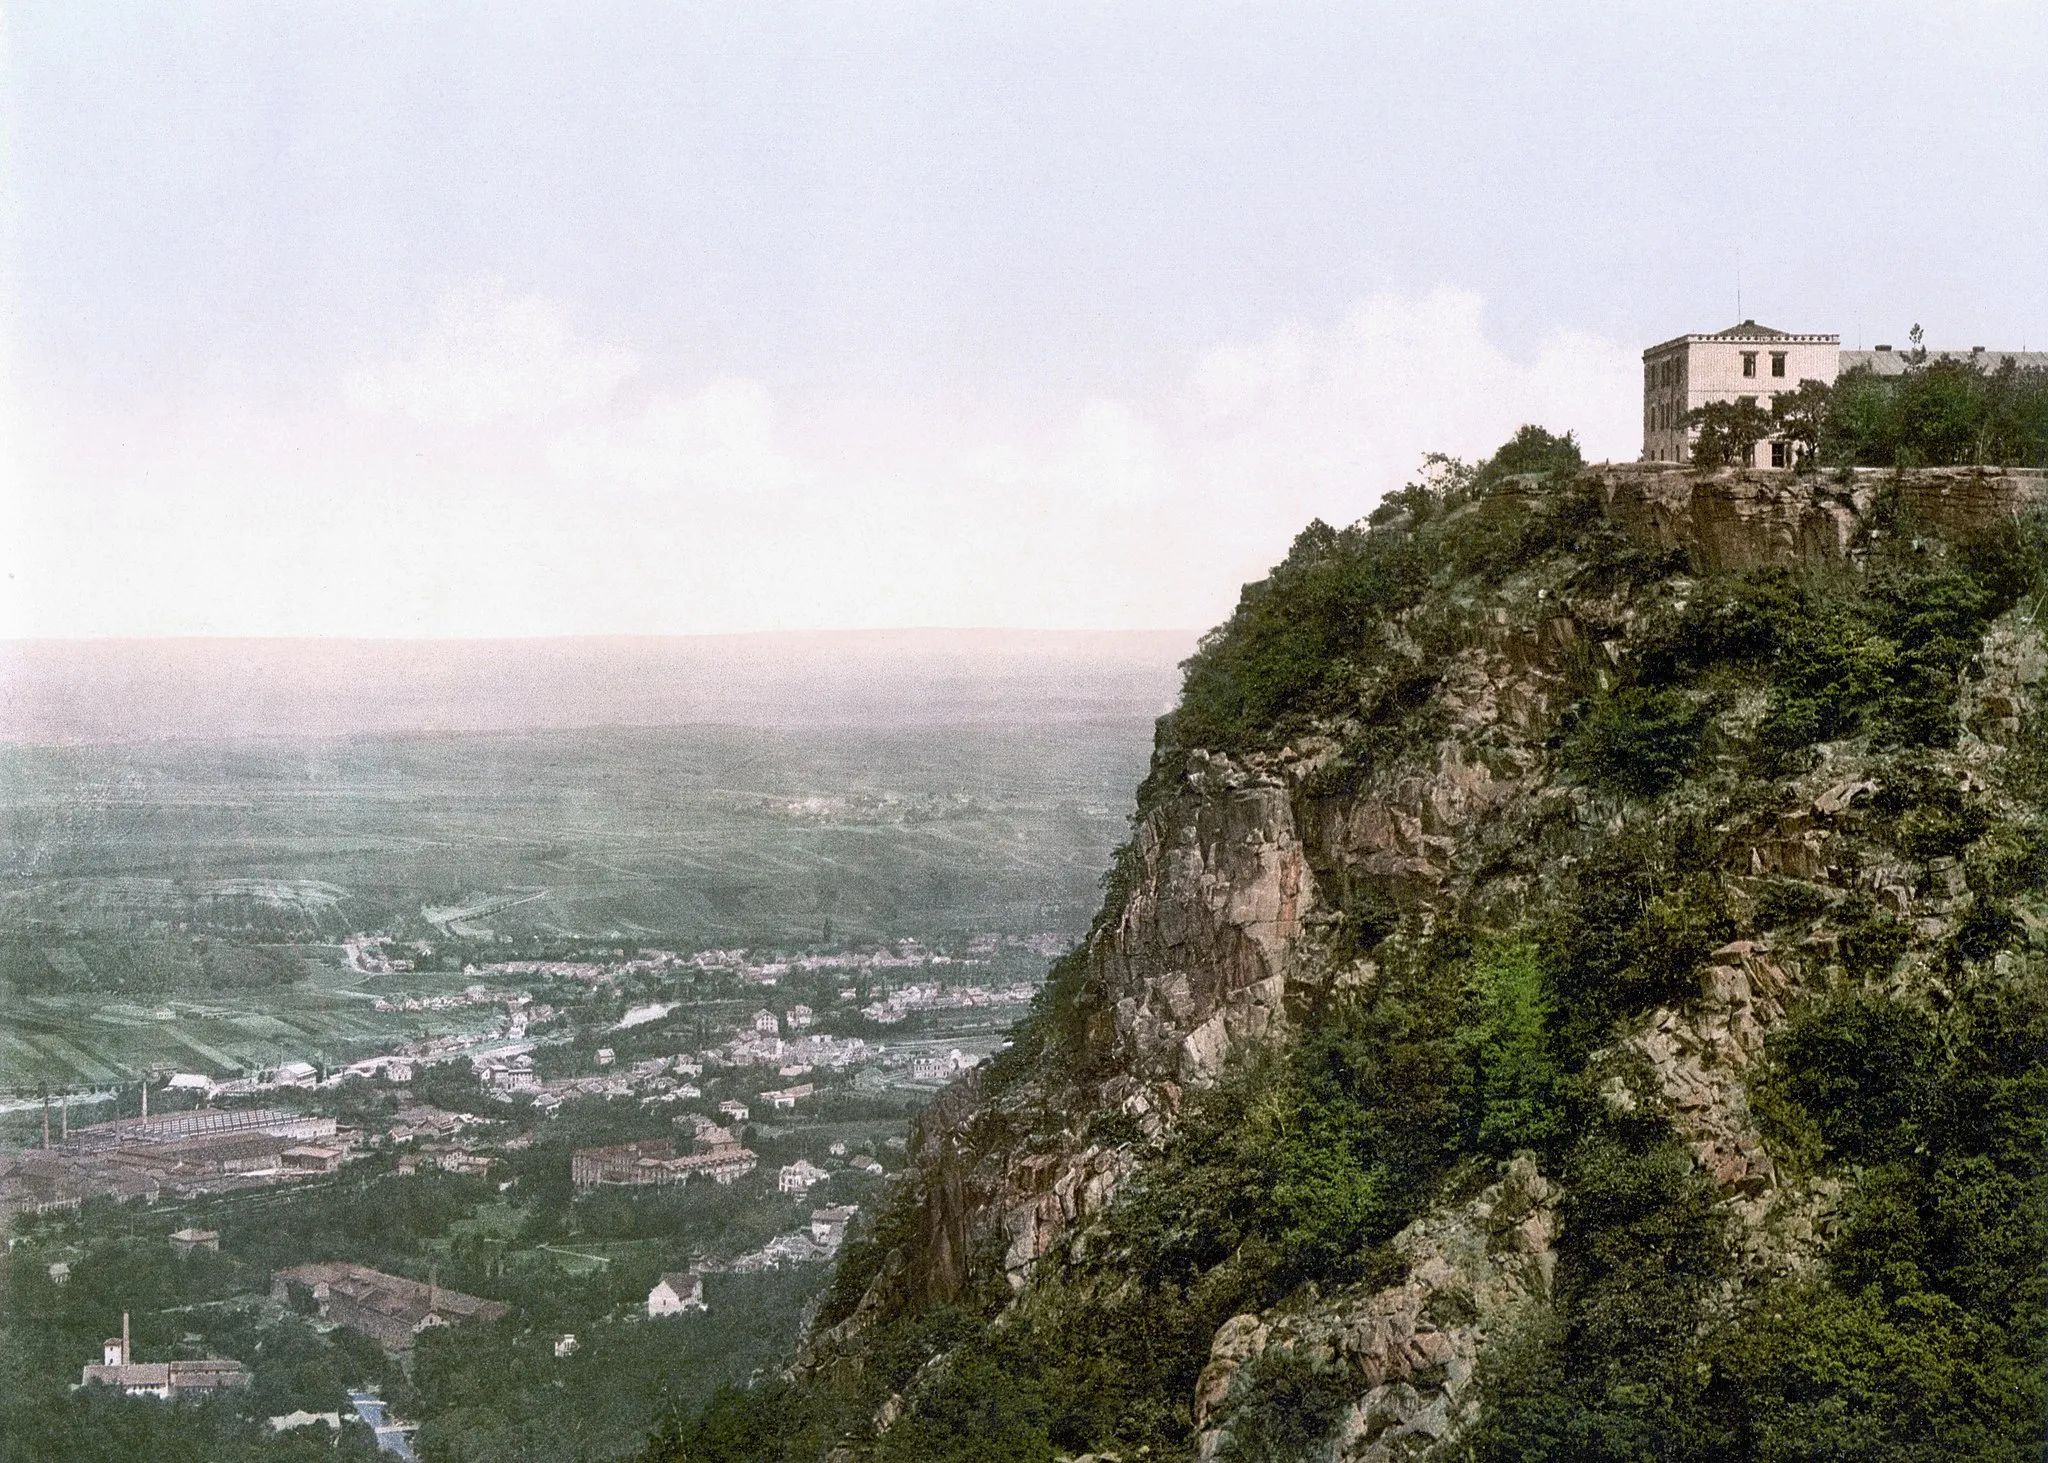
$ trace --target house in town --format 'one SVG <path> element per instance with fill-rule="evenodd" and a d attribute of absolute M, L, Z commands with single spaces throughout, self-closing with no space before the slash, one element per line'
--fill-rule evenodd
<path fill-rule="evenodd" d="M 493 1322 L 510 1313 L 505 1305 L 427 1282 L 387 1274 L 348 1262 L 323 1262 L 280 1270 L 273 1275 L 272 1298 L 288 1304 L 295 1289 L 309 1294 L 320 1317 L 357 1330 L 391 1351 L 408 1350 L 421 1332 L 431 1327 L 471 1321 Z"/>
<path fill-rule="evenodd" d="M 180 1258 L 188 1257 L 195 1249 L 218 1253 L 220 1237 L 218 1232 L 188 1226 L 169 1235 L 169 1241 Z"/>
<path fill-rule="evenodd" d="M 778 1176 L 778 1191 L 787 1194 L 801 1194 L 807 1192 L 811 1187 L 830 1176 L 826 1171 L 804 1159 L 799 1159 L 795 1163 L 781 1167 Z"/>
<path fill-rule="evenodd" d="M 812 1210 L 810 1218 L 810 1232 L 813 1241 L 836 1251 L 843 1242 L 848 1226 L 859 1209 L 854 1205 L 839 1205 Z"/>
<path fill-rule="evenodd" d="M 703 1280 L 699 1271 L 663 1273 L 646 1298 L 646 1313 L 651 1319 L 690 1311 L 709 1311 L 703 1295 Z"/>

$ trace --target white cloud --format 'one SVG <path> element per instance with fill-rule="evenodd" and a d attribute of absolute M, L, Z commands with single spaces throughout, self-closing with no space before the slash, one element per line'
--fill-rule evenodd
<path fill-rule="evenodd" d="M 1294 322 L 1188 360 L 1175 385 L 1151 398 L 1079 394 L 1055 411 L 991 420 L 950 402 L 778 394 L 754 379 L 658 382 L 623 348 L 590 344 L 560 305 L 486 282 L 448 297 L 424 336 L 395 360 L 349 377 L 346 409 L 268 418 L 238 407 L 187 415 L 154 436 L 46 412 L 34 447 L 36 494 L 19 500 L 6 634 L 544 634 L 954 624 L 1116 628 L 1213 624 L 1311 516 L 1349 523 L 1413 474 L 1424 451 L 1479 457 L 1528 421 L 1579 430 L 1590 457 L 1634 455 L 1636 355 L 1598 337 L 1563 333 L 1520 355 L 1489 338 L 1479 298 L 1456 291 L 1376 296 L 1329 323 Z"/>
<path fill-rule="evenodd" d="M 568 431 L 549 444 L 548 462 L 566 482 L 690 498 L 736 496 L 756 498 L 790 491 L 798 485 L 803 468 L 778 434 L 775 405 L 767 389 L 757 382 L 736 378 L 717 381 L 692 394 L 662 393 L 651 398 L 635 415 L 608 416 Z"/>
<path fill-rule="evenodd" d="M 1576 334 L 1553 337 L 1526 363 L 1509 356 L 1484 331 L 1482 301 L 1471 293 L 1439 289 L 1418 297 L 1375 295 L 1326 328 L 1287 325 L 1259 341 L 1221 347 L 1204 356 L 1191 375 L 1185 433 L 1199 476 L 1212 496 L 1259 495 L 1274 504 L 1347 523 L 1405 478 L 1425 451 L 1482 457 L 1527 422 L 1578 432 L 1588 456 L 1634 456 L 1636 367 L 1635 354 L 1614 343 Z"/>
<path fill-rule="evenodd" d="M 578 341 L 565 310 L 543 296 L 512 295 L 503 280 L 489 279 L 458 288 L 436 303 L 428 329 L 404 355 L 348 374 L 343 385 L 348 402 L 364 411 L 401 415 L 430 426 L 476 427 L 534 413 L 544 414 L 601 404 L 640 367 L 632 352 Z"/>

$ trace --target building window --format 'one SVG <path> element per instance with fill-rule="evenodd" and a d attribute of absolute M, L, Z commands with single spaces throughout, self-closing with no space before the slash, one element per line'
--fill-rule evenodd
<path fill-rule="evenodd" d="M 1771 357 L 1771 375 L 1775 378 L 1782 378 L 1786 376 L 1787 352 L 1772 352 Z"/>
<path fill-rule="evenodd" d="M 1754 378 L 1757 374 L 1757 363 L 1758 353 L 1751 351 L 1741 352 L 1742 366 L 1742 375 L 1747 378 Z"/>
<path fill-rule="evenodd" d="M 1771 444 L 1771 467 L 1776 468 L 1784 468 L 1790 466 L 1790 450 L 1788 442 L 1773 440 Z"/>

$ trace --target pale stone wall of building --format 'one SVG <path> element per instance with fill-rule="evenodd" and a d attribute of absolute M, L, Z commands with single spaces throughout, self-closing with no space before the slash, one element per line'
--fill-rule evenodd
<path fill-rule="evenodd" d="M 1746 320 L 1739 325 L 1715 334 L 1688 334 L 1652 347 L 1644 352 L 1644 461 L 1684 462 L 1689 459 L 1691 434 L 1684 424 L 1686 413 L 1708 404 L 1750 397 L 1766 409 L 1775 393 L 1795 391 L 1802 380 L 1813 379 L 1831 385 L 1839 370 L 1840 353 L 1839 335 L 1783 333 Z"/>

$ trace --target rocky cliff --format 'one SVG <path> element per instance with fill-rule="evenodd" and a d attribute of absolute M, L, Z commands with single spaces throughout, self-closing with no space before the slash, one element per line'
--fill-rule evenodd
<path fill-rule="evenodd" d="M 1940 1064 L 2010 1017 L 1998 1081 L 2035 1082 L 2044 939 L 2042 538 L 2043 476 L 1970 470 L 1800 475 L 1560 464 L 1543 473 L 1449 470 L 1343 535 L 1315 526 L 1192 662 L 1093 934 L 1062 966 L 1011 1051 L 946 1092 L 914 1127 L 910 1172 L 877 1232 L 853 1253 L 791 1376 L 810 1430 L 776 1456 L 984 1456 L 971 1448 L 1235 1458 L 1837 1456 L 1766 1443 L 1787 1369 L 1833 1413 L 1887 1428 L 1879 1380 L 1827 1381 L 1887 1342 L 1856 1335 L 1854 1360 L 1788 1356 L 1756 1307 L 1818 1306 L 1835 1325 L 1857 1305 L 1950 1305 L 1955 1334 L 2024 1354 L 2040 1305 L 1931 1279 L 1945 1259 L 1858 1293 L 1876 1184 L 1933 1232 L 1943 1183 L 2039 1197 L 2039 1173 L 1996 1142 L 1935 1133 Z M 2022 1456 L 2032 1396 L 1960 1408 L 1946 1456 Z M 1909 1098 L 1838 1067 L 1844 1030 L 1863 1061 L 1896 1037 L 1928 1066 Z M 1833 1105 L 1911 1103 L 1913 1116 L 1849 1127 Z"/>

